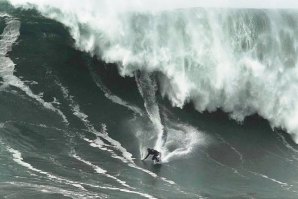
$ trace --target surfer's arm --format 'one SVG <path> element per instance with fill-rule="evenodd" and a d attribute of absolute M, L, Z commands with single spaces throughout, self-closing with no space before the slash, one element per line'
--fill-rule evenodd
<path fill-rule="evenodd" d="M 150 154 L 148 153 L 147 155 L 143 160 L 147 159 Z"/>

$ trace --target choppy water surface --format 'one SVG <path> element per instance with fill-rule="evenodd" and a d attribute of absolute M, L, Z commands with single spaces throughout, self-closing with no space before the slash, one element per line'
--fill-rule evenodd
<path fill-rule="evenodd" d="M 95 12 L 91 1 L 81 8 L 94 10 L 85 16 L 76 6 L 62 6 L 58 3 L 34 2 L 29 7 L 22 1 L 11 1 L 16 7 L 0 2 L 0 122 L 0 195 L 4 198 L 298 198 L 298 149 L 295 143 L 297 130 L 297 75 L 296 71 L 297 13 L 293 10 L 202 9 L 198 8 L 156 11 L 116 10 L 112 16 L 106 12 Z M 151 161 L 141 161 L 147 147 L 153 147 L 162 151 L 162 165 L 153 165 Z"/>

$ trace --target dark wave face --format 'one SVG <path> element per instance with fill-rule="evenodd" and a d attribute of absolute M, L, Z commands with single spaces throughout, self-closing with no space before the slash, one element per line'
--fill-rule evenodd
<path fill-rule="evenodd" d="M 103 13 L 92 12 L 94 6 L 63 5 L 58 2 L 25 4 L 26 1 L 12 1 L 14 6 L 0 1 L 0 100 L 0 195 L 4 198 L 51 198 L 240 198 L 298 198 L 298 148 L 294 139 L 297 132 L 297 80 L 296 53 L 297 21 L 295 11 L 280 10 L 276 11 L 264 10 L 199 9 L 195 8 L 157 11 L 144 11 L 128 10 L 121 12 L 119 6 L 113 15 L 107 11 Z M 142 162 L 148 147 L 161 151 L 161 164 L 153 164 L 150 158 Z M 85 9 L 91 12 L 86 16 L 80 15 Z"/>

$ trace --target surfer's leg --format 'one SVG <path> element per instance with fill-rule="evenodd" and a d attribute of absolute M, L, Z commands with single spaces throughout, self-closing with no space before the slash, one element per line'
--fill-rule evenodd
<path fill-rule="evenodd" d="M 153 156 L 152 158 L 153 162 L 155 160 L 157 162 L 159 162 L 159 158 L 157 156 Z"/>

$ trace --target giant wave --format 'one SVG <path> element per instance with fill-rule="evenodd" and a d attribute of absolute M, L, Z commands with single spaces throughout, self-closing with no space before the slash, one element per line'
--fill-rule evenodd
<path fill-rule="evenodd" d="M 257 114 L 268 120 L 273 128 L 282 128 L 292 135 L 294 140 L 298 143 L 298 102 L 298 72 L 297 61 L 298 21 L 294 12 L 289 10 L 253 10 L 208 8 L 199 8 L 190 5 L 184 6 L 174 4 L 169 10 L 138 1 L 129 1 L 125 3 L 121 1 L 75 1 L 69 2 L 63 1 L 11 0 L 12 5 L 27 8 L 36 8 L 45 16 L 56 20 L 68 27 L 78 49 L 85 51 L 100 58 L 109 63 L 118 63 L 120 75 L 134 76 L 136 71 L 157 72 L 164 74 L 158 79 L 161 96 L 168 98 L 174 106 L 181 107 L 186 103 L 192 102 L 198 111 L 213 111 L 220 109 L 230 114 L 232 118 L 241 122 L 249 115 Z"/>

